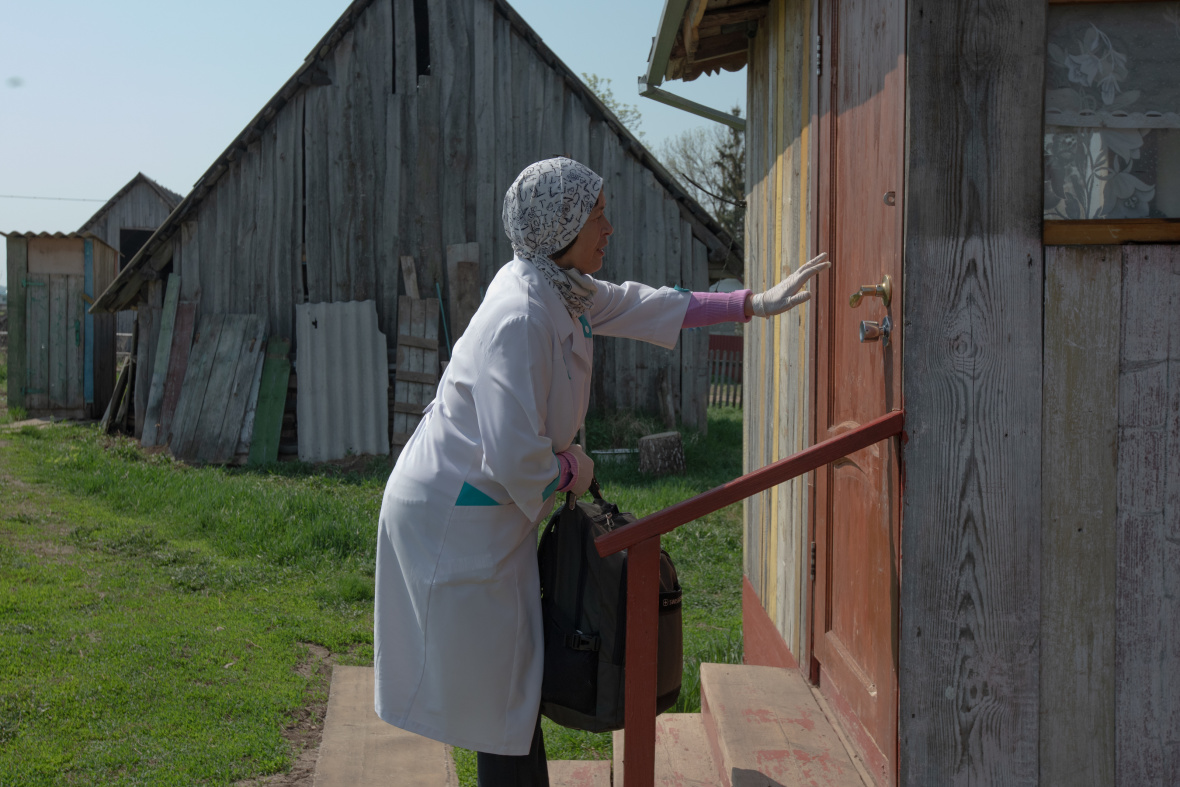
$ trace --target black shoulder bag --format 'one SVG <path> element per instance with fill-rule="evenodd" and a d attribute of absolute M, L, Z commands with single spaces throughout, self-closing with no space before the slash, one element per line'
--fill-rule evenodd
<path fill-rule="evenodd" d="M 544 626 L 544 663 L 541 712 L 558 724 L 569 728 L 598 732 L 622 729 L 624 721 L 626 603 L 626 552 L 600 558 L 593 544 L 596 537 L 637 519 L 603 499 L 596 479 L 590 487 L 594 502 L 578 501 L 568 492 L 565 505 L 551 517 L 541 537 L 538 551 Z M 683 665 L 681 600 L 682 594 L 673 563 L 666 552 L 661 549 L 657 660 L 657 714 L 674 706 L 680 690 Z"/>

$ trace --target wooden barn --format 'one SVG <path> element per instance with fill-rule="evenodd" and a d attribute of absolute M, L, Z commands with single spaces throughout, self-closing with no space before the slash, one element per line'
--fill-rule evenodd
<path fill-rule="evenodd" d="M 129 262 L 183 198 L 142 173 L 137 173 L 79 228 L 78 232 L 94 234 L 119 253 L 119 271 Z M 117 321 L 118 333 L 131 333 L 135 315 L 133 311 L 120 312 Z"/>
<path fill-rule="evenodd" d="M 117 268 L 117 252 L 94 235 L 79 233 L 14 233 L 6 233 L 8 285 L 8 373 L 7 400 L 9 408 L 21 408 L 34 417 L 48 416 L 75 419 L 94 419 L 103 413 L 111 397 L 115 379 L 115 326 L 113 314 L 87 314 L 87 304 L 114 280 Z"/>
<path fill-rule="evenodd" d="M 513 256 L 500 222 L 503 195 L 521 168 L 536 160 L 563 153 L 584 162 L 604 176 L 615 228 L 604 276 L 705 290 L 713 278 L 741 274 L 741 255 L 728 236 L 504 0 L 355 0 L 304 63 L 221 155 L 97 302 L 95 310 L 138 309 L 140 334 L 137 390 L 146 390 L 151 379 L 163 300 L 170 277 L 179 277 L 179 300 L 195 305 L 197 321 L 210 314 L 254 313 L 264 318 L 268 335 L 290 338 L 297 367 L 296 308 L 302 304 L 372 301 L 392 354 L 406 332 L 399 325 L 399 298 L 440 301 L 443 327 L 428 341 L 420 329 L 412 350 L 436 340 L 442 357 L 464 323 L 464 304 L 475 304 L 496 270 Z M 634 342 L 607 340 L 597 344 L 593 407 L 658 410 L 663 382 L 683 423 L 704 427 L 707 395 L 707 337 L 692 331 L 671 352 Z M 405 371 L 416 383 L 437 374 L 436 369 Z M 397 400 L 390 408 L 420 408 L 421 403 Z"/>
<path fill-rule="evenodd" d="M 644 82 L 706 78 L 720 68 L 748 68 L 746 283 L 758 290 L 818 252 L 828 251 L 835 265 L 817 280 L 812 304 L 777 321 L 749 323 L 745 340 L 746 472 L 770 466 L 804 474 L 746 498 L 743 635 L 748 667 L 702 671 L 704 724 L 722 784 L 1033 785 L 1180 785 L 1180 206 L 1180 3 L 935 0 L 667 0 Z M 739 695 L 740 670 L 760 670 Z M 821 726 L 844 743 L 824 749 Z M 771 693 L 775 679 L 803 689 Z M 676 742 L 662 725 L 660 753 Z"/>

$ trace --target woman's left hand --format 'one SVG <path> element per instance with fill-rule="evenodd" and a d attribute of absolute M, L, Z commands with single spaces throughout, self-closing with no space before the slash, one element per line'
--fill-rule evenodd
<path fill-rule="evenodd" d="M 831 263 L 824 252 L 801 266 L 778 284 L 764 292 L 752 295 L 747 304 L 749 310 L 748 314 L 763 317 L 770 317 L 786 311 L 808 300 L 811 296 L 810 291 L 802 289 L 812 276 L 830 267 Z"/>

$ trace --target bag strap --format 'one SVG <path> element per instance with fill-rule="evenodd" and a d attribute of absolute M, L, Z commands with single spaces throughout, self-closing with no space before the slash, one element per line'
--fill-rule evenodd
<path fill-rule="evenodd" d="M 588 490 L 598 504 L 606 502 L 603 497 L 601 488 L 595 476 L 592 480 Z M 568 509 L 573 510 L 575 506 L 577 498 L 571 490 L 566 493 L 566 500 L 565 504 Z"/>

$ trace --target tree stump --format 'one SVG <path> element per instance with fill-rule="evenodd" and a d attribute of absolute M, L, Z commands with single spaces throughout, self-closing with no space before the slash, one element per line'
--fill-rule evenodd
<path fill-rule="evenodd" d="M 684 473 L 686 468 L 682 441 L 679 432 L 671 431 L 640 437 L 639 442 L 639 454 L 640 458 L 639 469 L 641 473 L 658 476 Z"/>

